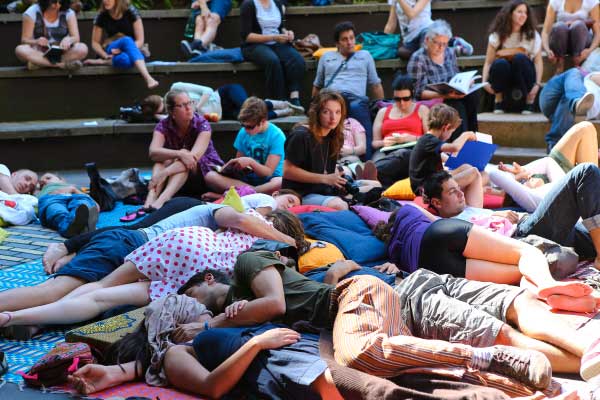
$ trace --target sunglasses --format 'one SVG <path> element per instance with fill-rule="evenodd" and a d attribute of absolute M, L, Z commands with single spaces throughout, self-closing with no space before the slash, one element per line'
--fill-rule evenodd
<path fill-rule="evenodd" d="M 395 102 L 399 102 L 406 101 L 404 102 L 412 101 L 412 96 L 405 96 L 403 97 L 393 97 L 393 99 Z"/>
<path fill-rule="evenodd" d="M 241 124 L 244 129 L 247 130 L 252 130 L 256 128 L 259 124 L 250 125 L 246 124 Z"/>

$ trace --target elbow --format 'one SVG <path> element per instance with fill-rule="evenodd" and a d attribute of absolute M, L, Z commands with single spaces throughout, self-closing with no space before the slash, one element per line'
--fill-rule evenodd
<path fill-rule="evenodd" d="M 268 305 L 265 307 L 268 311 L 269 316 L 265 321 L 273 320 L 283 316 L 286 311 L 286 304 L 284 298 L 279 298 L 277 299 L 273 299 L 269 301 Z"/>

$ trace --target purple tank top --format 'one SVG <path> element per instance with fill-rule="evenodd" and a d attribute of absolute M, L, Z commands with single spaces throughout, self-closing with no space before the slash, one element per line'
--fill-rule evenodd
<path fill-rule="evenodd" d="M 426 230 L 432 222 L 416 207 L 409 205 L 405 205 L 397 212 L 395 221 L 391 231 L 391 239 L 388 248 L 388 254 L 391 262 L 395 263 L 399 268 L 407 272 L 413 272 L 419 268 L 419 261 L 421 241 Z"/>

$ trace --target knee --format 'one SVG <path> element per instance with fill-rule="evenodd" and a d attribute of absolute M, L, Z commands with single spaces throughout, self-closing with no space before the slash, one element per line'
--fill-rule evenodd
<path fill-rule="evenodd" d="M 588 29 L 585 22 L 581 20 L 577 20 L 570 25 L 570 31 L 575 32 L 583 32 L 587 33 L 588 31 Z"/>
<path fill-rule="evenodd" d="M 114 68 L 128 69 L 133 67 L 134 63 L 129 56 L 125 53 L 120 53 L 118 54 L 113 56 L 112 60 L 112 64 Z"/>
<path fill-rule="evenodd" d="M 19 59 L 23 60 L 27 57 L 28 53 L 32 50 L 31 46 L 30 46 L 26 44 L 20 44 L 22 45 L 18 45 L 15 49 L 15 54 Z"/>
<path fill-rule="evenodd" d="M 333 208 L 337 210 L 348 210 L 348 203 L 347 203 L 337 196 L 336 198 L 329 200 L 325 205 L 328 207 Z"/>
<path fill-rule="evenodd" d="M 515 67 L 521 67 L 527 64 L 530 60 L 528 56 L 524 54 L 519 54 L 515 55 L 512 62 L 512 66 Z"/>
<path fill-rule="evenodd" d="M 211 13 L 210 16 L 210 18 L 208 20 L 208 26 L 216 29 L 220 24 L 221 22 L 221 18 L 219 14 L 215 13 Z"/>
<path fill-rule="evenodd" d="M 490 68 L 490 72 L 507 73 L 510 69 L 511 64 L 508 60 L 501 58 L 495 60 L 492 64 Z"/>
<path fill-rule="evenodd" d="M 76 56 L 77 59 L 81 59 L 86 57 L 88 53 L 88 48 L 86 44 L 81 42 L 75 44 L 74 45 L 71 50 Z"/>
<path fill-rule="evenodd" d="M 560 22 L 556 22 L 553 26 L 551 32 L 552 34 L 557 35 L 555 34 L 561 35 L 565 35 L 569 32 L 569 28 L 566 23 Z"/>

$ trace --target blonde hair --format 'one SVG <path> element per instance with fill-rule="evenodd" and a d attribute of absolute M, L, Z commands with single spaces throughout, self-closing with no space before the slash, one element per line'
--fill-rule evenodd
<path fill-rule="evenodd" d="M 436 130 L 441 129 L 445 126 L 449 124 L 454 129 L 460 125 L 461 120 L 457 111 L 453 108 L 443 103 L 439 103 L 441 104 L 437 104 L 430 109 L 429 118 L 429 128 L 432 130 Z"/>
<path fill-rule="evenodd" d="M 114 10 L 115 15 L 117 15 L 122 16 L 129 7 L 129 0 L 113 0 L 115 1 Z M 99 12 L 109 11 L 111 11 L 106 9 L 103 2 L 99 2 L 101 3 Z"/>

